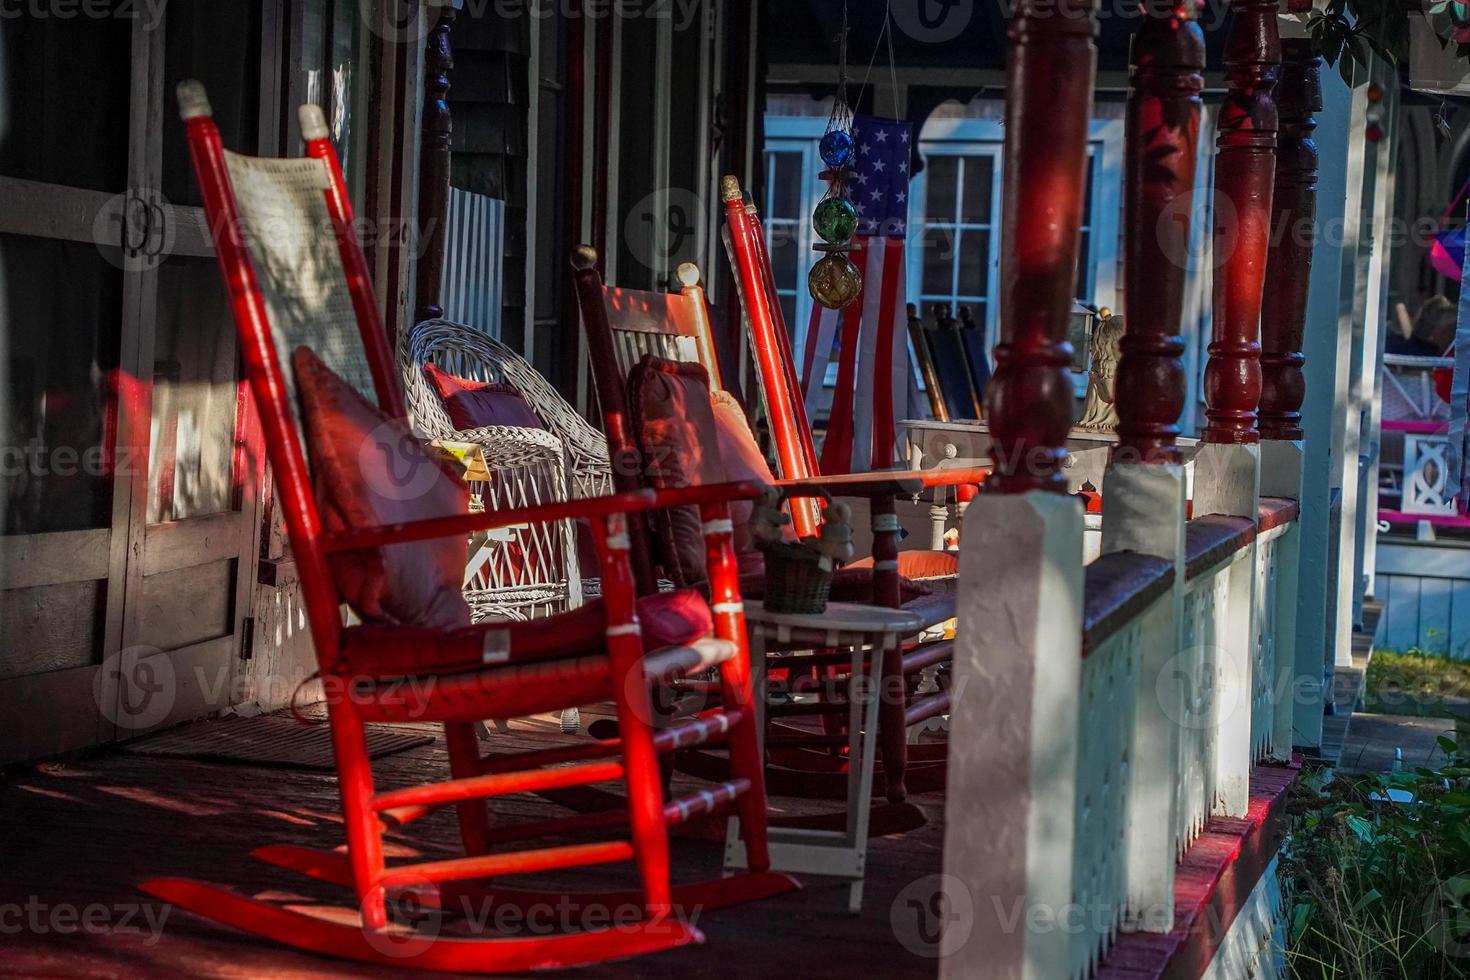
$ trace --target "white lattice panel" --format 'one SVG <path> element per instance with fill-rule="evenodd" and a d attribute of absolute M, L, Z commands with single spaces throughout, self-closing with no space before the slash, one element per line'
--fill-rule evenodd
<path fill-rule="evenodd" d="M 1130 784 L 1140 653 L 1140 620 L 1133 621 L 1083 660 L 1079 706 L 1073 900 L 1082 928 L 1073 935 L 1072 979 L 1088 977 L 1114 938 L 1127 901 L 1127 803 Z"/>
<path fill-rule="evenodd" d="M 1409 433 L 1404 436 L 1404 477 L 1402 491 L 1401 510 L 1407 514 L 1438 515 L 1456 515 L 1455 489 L 1450 479 L 1451 467 L 1449 460 L 1450 442 L 1446 436 Z"/>

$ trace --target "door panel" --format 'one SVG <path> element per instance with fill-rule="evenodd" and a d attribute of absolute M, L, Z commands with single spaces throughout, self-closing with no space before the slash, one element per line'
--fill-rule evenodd
<path fill-rule="evenodd" d="M 120 639 L 130 460 L 118 442 L 120 391 L 126 390 L 126 359 L 134 330 L 137 283 L 130 266 L 130 201 L 134 201 L 142 170 L 129 138 L 141 97 L 138 80 L 148 69 L 140 22 L 125 18 L 22 18 L 9 18 L 1 35 L 0 94 L 9 126 L 0 142 L 0 293 L 6 330 L 0 337 L 0 451 L 7 461 L 0 476 L 0 707 L 0 762 L 79 749 L 112 736 L 110 683 L 103 667 Z"/>
<path fill-rule="evenodd" d="M 161 187 L 164 248 L 139 276 L 139 330 L 136 365 L 144 384 L 147 423 L 143 464 L 135 473 L 129 534 L 134 558 L 128 564 L 122 646 L 143 676 L 166 679 L 168 694 L 117 736 L 129 737 L 230 706 L 237 685 L 253 578 L 240 570 L 253 570 L 258 531 L 259 440 L 240 377 L 235 328 L 206 229 L 174 104 L 176 81 L 192 77 L 204 80 L 227 146 L 248 152 L 257 152 L 260 85 L 259 5 L 172 4 L 150 42 L 161 69 L 149 77 L 149 117 L 144 140 L 149 187 Z"/>

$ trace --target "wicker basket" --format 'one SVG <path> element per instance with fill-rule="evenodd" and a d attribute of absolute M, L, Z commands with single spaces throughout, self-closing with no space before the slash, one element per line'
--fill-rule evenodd
<path fill-rule="evenodd" d="M 830 592 L 833 564 L 831 560 L 807 545 L 782 541 L 769 544 L 764 549 L 766 587 L 763 607 L 769 612 L 793 614 L 818 614 L 825 611 Z"/>

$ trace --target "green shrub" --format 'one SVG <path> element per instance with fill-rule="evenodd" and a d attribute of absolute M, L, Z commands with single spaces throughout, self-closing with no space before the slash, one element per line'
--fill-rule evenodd
<path fill-rule="evenodd" d="M 1287 958 L 1293 977 L 1360 980 L 1470 977 L 1470 761 L 1452 738 L 1440 740 L 1451 761 L 1442 768 L 1336 778 L 1326 769 L 1305 771 L 1289 802 L 1293 829 L 1283 850 L 1281 876 L 1289 924 Z"/>
<path fill-rule="evenodd" d="M 1364 710 L 1377 713 L 1437 717 L 1470 717 L 1470 660 L 1454 659 L 1413 648 L 1404 652 L 1376 651 L 1370 662 L 1364 689 Z"/>

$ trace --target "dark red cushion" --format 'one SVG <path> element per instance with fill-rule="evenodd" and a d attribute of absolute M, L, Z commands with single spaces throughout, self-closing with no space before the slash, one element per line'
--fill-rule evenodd
<path fill-rule="evenodd" d="M 319 507 L 328 532 L 465 514 L 470 500 L 466 485 L 428 455 L 402 419 L 391 419 L 335 374 L 307 347 L 299 347 L 292 357 L 306 429 L 306 440 Z M 365 621 L 405 624 L 445 630 L 469 625 L 470 612 L 461 592 L 467 554 L 464 536 L 393 544 L 366 551 L 332 555 L 331 564 L 339 595 Z"/>
<path fill-rule="evenodd" d="M 350 629 L 345 632 L 343 670 L 381 677 L 469 670 L 504 662 L 526 662 L 589 654 L 606 650 L 605 615 L 601 598 L 594 599 L 575 610 L 531 621 L 481 624 L 444 633 L 407 627 L 374 625 Z M 638 598 L 637 605 L 645 652 L 690 643 L 713 632 L 713 619 L 707 603 L 694 589 L 681 589 Z"/>
<path fill-rule="evenodd" d="M 707 373 L 698 363 L 681 362 L 645 355 L 635 366 L 628 378 L 628 403 L 636 439 L 643 458 L 643 476 L 650 487 L 665 489 L 721 483 L 728 479 L 720 451 Z M 666 575 L 678 585 L 693 585 L 705 581 L 705 548 L 702 525 L 697 507 L 680 507 L 650 514 L 650 523 L 659 546 Z"/>
<path fill-rule="evenodd" d="M 426 363 L 423 368 L 425 376 L 438 396 L 456 430 L 465 430 L 489 426 L 507 426 L 542 429 L 546 428 L 517 388 L 507 383 L 475 381 L 458 377 L 442 370 L 432 363 Z"/>

